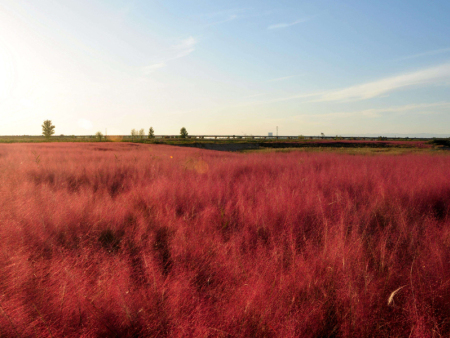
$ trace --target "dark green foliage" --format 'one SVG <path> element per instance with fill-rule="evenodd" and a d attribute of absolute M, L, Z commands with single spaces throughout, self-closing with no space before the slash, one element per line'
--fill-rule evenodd
<path fill-rule="evenodd" d="M 42 135 L 46 137 L 46 138 L 50 138 L 55 132 L 55 126 L 53 125 L 52 124 L 51 120 L 45 120 L 42 126 Z"/>
<path fill-rule="evenodd" d="M 103 137 L 104 137 L 102 133 L 99 131 L 95 134 L 95 136 L 98 141 L 102 141 Z"/>
<path fill-rule="evenodd" d="M 188 133 L 185 127 L 182 127 L 180 131 L 180 137 L 182 138 L 186 138 L 188 137 Z"/>
<path fill-rule="evenodd" d="M 148 135 L 148 138 L 151 139 L 155 138 L 154 131 L 153 127 L 150 127 Z"/>
<path fill-rule="evenodd" d="M 450 147 L 450 138 L 446 139 L 433 139 L 430 143 L 434 144 L 435 145 L 447 147 Z"/>

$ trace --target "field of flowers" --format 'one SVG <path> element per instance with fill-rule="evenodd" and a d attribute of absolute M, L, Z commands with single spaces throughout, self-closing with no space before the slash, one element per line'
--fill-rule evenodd
<path fill-rule="evenodd" d="M 322 152 L 227 153 L 169 146 L 122 143 L 52 143 L 48 144 L 0 144 L 0 337 L 437 337 L 450 335 L 450 156 L 433 153 L 365 156 Z"/>

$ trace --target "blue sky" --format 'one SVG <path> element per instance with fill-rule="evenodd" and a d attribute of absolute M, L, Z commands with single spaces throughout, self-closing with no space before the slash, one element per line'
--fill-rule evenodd
<path fill-rule="evenodd" d="M 50 118 L 55 125 L 57 134 L 93 134 L 97 131 L 110 134 L 129 134 L 131 129 L 154 128 L 156 134 L 177 134 L 183 125 L 192 134 L 265 135 L 279 127 L 279 135 L 306 135 L 413 134 L 417 133 L 450 134 L 450 1 L 336 1 L 326 0 L 304 1 L 229 1 L 59 0 L 0 0 L 0 135 L 40 134 L 42 121 Z"/>

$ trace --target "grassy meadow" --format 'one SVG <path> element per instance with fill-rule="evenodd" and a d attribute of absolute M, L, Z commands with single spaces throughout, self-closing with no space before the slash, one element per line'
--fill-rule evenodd
<path fill-rule="evenodd" d="M 0 337 L 441 337 L 450 335 L 450 153 L 426 150 L 349 149 L 332 151 L 304 149 L 289 151 L 279 149 L 242 153 L 230 153 L 162 145 L 110 143 L 29 143 L 0 144 Z"/>

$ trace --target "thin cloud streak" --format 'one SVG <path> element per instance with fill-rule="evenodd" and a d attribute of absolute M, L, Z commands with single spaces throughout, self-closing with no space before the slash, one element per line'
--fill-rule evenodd
<path fill-rule="evenodd" d="M 438 66 L 429 68 L 422 70 L 395 76 L 359 85 L 348 87 L 340 90 L 330 91 L 322 95 L 314 102 L 345 101 L 353 101 L 364 100 L 380 96 L 401 89 L 412 87 L 422 86 L 434 84 L 441 84 L 450 80 L 450 63 L 446 63 Z"/>
<path fill-rule="evenodd" d="M 412 111 L 417 110 L 432 108 L 446 107 L 450 107 L 450 102 L 437 102 L 439 103 L 421 104 L 410 104 L 401 106 L 397 106 L 385 108 L 369 109 L 351 113 L 351 115 L 362 115 L 368 117 L 372 117 L 374 118 L 382 116 L 383 113 L 403 113 Z M 418 113 L 423 113 L 422 111 Z"/>
<path fill-rule="evenodd" d="M 173 57 L 167 59 L 167 61 L 169 61 L 181 58 L 186 56 L 193 52 L 195 49 L 195 45 L 197 44 L 197 40 L 191 36 L 190 37 L 181 41 L 181 43 L 172 46 L 172 50 L 177 51 L 177 54 Z"/>
<path fill-rule="evenodd" d="M 146 74 L 147 75 L 152 73 L 159 69 L 164 68 L 166 65 L 166 63 L 156 63 L 158 64 L 154 64 L 144 67 L 143 70 L 144 74 Z"/>
<path fill-rule="evenodd" d="M 288 76 L 276 78 L 265 81 L 267 82 L 277 82 L 287 80 L 292 78 L 296 76 L 294 75 L 290 75 L 292 76 Z"/>
<path fill-rule="evenodd" d="M 255 94 L 244 97 L 245 98 L 253 98 L 262 96 L 269 95 L 266 93 L 257 93 L 259 94 Z"/>
<path fill-rule="evenodd" d="M 250 8 L 233 8 L 235 9 L 231 9 L 220 11 L 209 13 L 197 15 L 197 17 L 208 17 L 210 18 L 227 16 L 236 14 L 237 13 L 241 13 L 252 9 Z"/>
<path fill-rule="evenodd" d="M 395 61 L 402 61 L 410 59 L 413 59 L 421 57 L 435 55 L 450 52 L 450 48 L 441 48 L 443 49 L 438 49 L 424 52 L 399 58 L 392 60 Z"/>
<path fill-rule="evenodd" d="M 270 25 L 266 28 L 269 30 L 280 29 L 286 28 L 306 22 L 312 20 L 312 17 L 308 17 L 310 18 L 306 18 L 300 19 L 290 23 L 281 23 Z"/>
<path fill-rule="evenodd" d="M 371 114 L 377 114 L 391 112 L 398 113 L 405 112 L 413 110 L 417 110 L 431 108 L 446 107 L 450 107 L 450 102 L 438 102 L 434 103 L 414 104 L 410 104 L 401 106 L 397 106 L 385 108 L 379 108 L 369 109 L 361 111 L 362 112 L 370 115 Z"/>
<path fill-rule="evenodd" d="M 143 73 L 147 75 L 167 66 L 167 62 L 182 58 L 192 53 L 195 49 L 195 45 L 197 44 L 197 40 L 191 36 L 181 41 L 179 44 L 177 44 L 172 46 L 170 51 L 176 55 L 167 58 L 161 62 L 157 63 L 147 66 L 143 67 Z"/>
<path fill-rule="evenodd" d="M 231 15 L 227 18 L 222 20 L 210 23 L 204 26 L 206 27 L 204 28 L 209 27 L 219 25 L 236 20 L 238 17 L 238 15 L 234 14 L 232 15 Z"/>
<path fill-rule="evenodd" d="M 230 106 L 230 108 L 235 107 L 244 107 L 258 105 L 262 105 L 274 103 L 281 102 L 298 99 L 303 99 L 308 98 L 315 97 L 321 94 L 322 93 L 309 93 L 305 94 L 299 94 L 287 97 L 277 98 L 276 98 L 269 100 L 261 101 L 245 102 Z M 266 94 L 260 94 L 262 95 L 257 94 L 257 95 L 248 96 L 247 98 L 261 96 Z"/>
<path fill-rule="evenodd" d="M 243 13 L 251 9 L 249 8 L 234 8 L 236 9 L 232 9 L 203 14 L 198 15 L 195 17 L 200 18 L 206 18 L 214 21 L 207 23 L 203 26 L 203 28 L 207 28 L 213 26 L 224 24 L 229 22 L 234 21 L 239 18 L 243 18 Z"/>
<path fill-rule="evenodd" d="M 312 116 L 320 118 L 339 118 L 354 117 L 363 116 L 369 118 L 376 118 L 380 117 L 385 113 L 405 113 L 413 111 L 420 114 L 429 114 L 431 111 L 423 111 L 424 109 L 435 108 L 450 108 L 450 102 L 437 102 L 435 103 L 415 104 L 411 104 L 400 106 L 395 106 L 384 108 L 377 108 L 346 112 L 334 112 L 322 114 L 302 114 L 296 116 Z"/>
<path fill-rule="evenodd" d="M 441 65 L 405 74 L 394 76 L 379 80 L 349 87 L 342 89 L 309 93 L 305 93 L 263 101 L 242 103 L 241 105 L 257 105 L 274 103 L 300 99 L 311 99 L 303 102 L 315 103 L 322 102 L 349 102 L 365 100 L 386 95 L 394 91 L 407 88 L 431 85 L 439 85 L 450 86 L 450 63 L 446 63 Z"/>
<path fill-rule="evenodd" d="M 258 13 L 248 13 L 253 9 L 249 8 L 243 8 L 241 9 L 218 12 L 216 13 L 212 13 L 209 15 L 202 15 L 205 17 L 214 18 L 218 16 L 222 16 L 222 19 L 218 18 L 214 21 L 206 24 L 203 28 L 207 28 L 213 26 L 221 25 L 233 21 L 242 20 L 260 17 L 270 15 L 273 11 L 266 11 Z"/>

